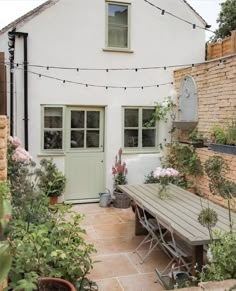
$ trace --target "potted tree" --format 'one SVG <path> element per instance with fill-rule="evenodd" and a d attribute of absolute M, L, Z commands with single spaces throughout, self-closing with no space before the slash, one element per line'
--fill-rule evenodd
<path fill-rule="evenodd" d="M 127 184 L 127 176 L 128 170 L 125 162 L 122 162 L 122 149 L 120 148 L 115 158 L 115 163 L 113 167 L 112 168 L 112 172 L 114 180 L 113 189 L 114 187 L 113 194 L 115 196 L 115 200 L 113 202 L 113 206 L 117 208 L 128 208 L 130 207 L 130 203 L 131 201 L 129 197 L 118 188 L 118 185 L 123 185 Z"/>
<path fill-rule="evenodd" d="M 50 204 L 52 205 L 56 203 L 59 196 L 61 196 L 64 192 L 66 184 L 66 178 L 63 174 L 63 173 L 59 171 L 55 163 L 54 163 L 52 159 L 48 160 L 47 159 L 43 159 L 40 161 L 41 169 L 37 170 L 36 174 L 37 174 L 39 180 L 38 185 L 39 189 L 45 193 L 50 199 Z"/>

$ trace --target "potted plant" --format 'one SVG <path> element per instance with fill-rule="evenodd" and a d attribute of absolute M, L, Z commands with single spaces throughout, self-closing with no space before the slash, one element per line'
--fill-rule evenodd
<path fill-rule="evenodd" d="M 123 185 L 127 184 L 127 176 L 128 170 L 125 162 L 122 162 L 122 149 L 120 148 L 115 158 L 115 163 L 113 167 L 112 168 L 112 172 L 114 180 L 113 189 L 113 195 L 115 196 L 115 200 L 113 202 L 113 206 L 117 208 L 129 208 L 130 206 L 130 199 L 126 194 L 119 190 L 118 185 Z"/>
<path fill-rule="evenodd" d="M 45 193 L 49 198 L 50 196 L 50 204 L 54 204 L 57 203 L 57 198 L 63 194 L 65 189 L 66 183 L 66 179 L 62 172 L 59 171 L 56 165 L 53 161 L 52 159 L 48 160 L 43 158 L 40 162 L 41 168 L 39 171 L 38 169 L 36 173 L 37 175 L 39 180 L 38 185 L 39 189 Z"/>
<path fill-rule="evenodd" d="M 202 133 L 201 133 L 197 131 L 199 130 L 195 129 L 189 133 L 189 140 L 191 141 L 191 145 L 195 147 L 195 148 L 204 147 L 204 143 L 206 139 L 204 137 Z"/>
<path fill-rule="evenodd" d="M 211 140 L 210 149 L 214 151 L 219 152 L 235 155 L 236 155 L 236 120 L 232 120 L 230 124 L 229 123 L 227 127 L 223 127 L 217 124 L 213 125 L 210 130 L 211 136 Z"/>

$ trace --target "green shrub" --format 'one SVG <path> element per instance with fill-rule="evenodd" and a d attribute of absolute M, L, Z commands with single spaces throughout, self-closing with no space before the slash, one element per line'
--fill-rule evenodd
<path fill-rule="evenodd" d="M 209 246 L 212 256 L 211 260 L 208 264 L 204 266 L 203 271 L 200 276 L 202 281 L 220 281 L 230 279 L 236 279 L 236 233 L 223 233 L 225 234 L 218 233 L 218 240 L 212 242 Z"/>

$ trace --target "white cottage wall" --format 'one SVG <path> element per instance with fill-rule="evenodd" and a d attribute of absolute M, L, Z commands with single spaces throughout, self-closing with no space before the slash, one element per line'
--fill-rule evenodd
<path fill-rule="evenodd" d="M 149 5 L 142 0 L 131 0 L 126 2 L 131 3 L 131 30 L 130 34 L 131 52 L 117 52 L 105 51 L 105 0 L 60 0 L 58 3 L 33 18 L 16 30 L 28 33 L 28 64 L 38 64 L 48 66 L 58 66 L 96 68 L 114 68 L 160 66 L 195 63 L 204 61 L 205 49 L 205 35 L 203 30 L 197 29 L 168 15 L 161 15 L 160 11 Z M 107 89 L 81 86 L 38 77 L 29 73 L 29 152 L 37 159 L 45 156 L 41 150 L 41 105 L 58 105 L 97 106 L 105 107 L 105 168 L 106 188 L 112 189 L 112 179 L 111 168 L 114 162 L 114 157 L 122 143 L 122 106 L 153 106 L 155 102 L 163 100 L 173 89 L 172 85 L 161 86 L 157 88 L 137 89 Z M 172 69 L 128 71 L 80 71 L 45 69 L 29 67 L 29 71 L 69 80 L 90 84 L 128 86 L 138 86 L 173 82 L 173 73 Z M 140 183 L 149 172 L 159 165 L 160 152 L 154 153 L 124 153 L 124 159 L 127 163 L 129 172 L 128 177 L 130 183 Z M 23 70 L 16 69 L 15 76 L 16 123 L 15 123 L 17 135 L 24 139 L 23 122 L 23 100 L 24 96 L 23 83 Z M 158 6 L 198 25 L 204 25 L 200 19 L 182 0 L 159 0 Z M 21 63 L 23 59 L 23 39 L 16 37 L 15 50 L 15 62 Z M 160 141 L 168 135 L 164 124 L 160 129 Z M 64 155 L 56 158 L 59 166 L 64 172 Z M 0 36 L 0 49 L 4 37 Z"/>

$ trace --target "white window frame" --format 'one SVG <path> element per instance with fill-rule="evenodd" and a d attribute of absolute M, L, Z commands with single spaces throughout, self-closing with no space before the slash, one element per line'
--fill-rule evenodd
<path fill-rule="evenodd" d="M 51 105 L 42 105 L 41 108 L 41 151 L 44 153 L 64 153 L 65 145 L 64 146 L 65 134 L 65 107 L 61 105 L 55 105 L 49 104 Z M 61 130 L 62 132 L 62 149 L 45 149 L 44 146 L 44 133 L 46 129 L 44 125 L 44 116 L 45 108 L 62 108 L 62 126 Z M 53 129 L 51 130 L 59 130 L 55 128 L 56 129 L 51 128 Z"/>
<path fill-rule="evenodd" d="M 105 42 L 105 50 L 120 51 L 130 51 L 130 28 L 131 20 L 130 22 L 131 16 L 130 18 L 131 12 L 131 3 L 123 2 L 109 1 L 105 0 L 106 2 L 106 11 L 105 16 L 106 14 L 105 29 L 106 33 Z M 122 6 L 127 6 L 128 8 L 128 23 L 127 27 L 128 29 L 127 38 L 128 36 L 127 43 L 127 47 L 121 48 L 123 47 L 112 47 L 108 45 L 108 33 L 109 29 L 108 28 L 109 4 L 113 5 Z"/>
<path fill-rule="evenodd" d="M 157 121 L 153 126 L 147 127 L 150 129 L 155 129 L 155 146 L 153 147 L 143 147 L 142 144 L 142 131 L 146 129 L 144 128 L 147 128 L 142 125 L 142 111 L 146 109 L 155 109 L 155 107 L 151 106 L 145 107 L 147 106 L 124 106 L 122 112 L 122 137 L 122 141 L 123 147 L 125 152 L 156 152 L 158 149 L 158 136 L 159 130 L 158 132 L 159 127 Z M 129 127 L 125 127 L 125 109 L 138 109 L 138 128 L 136 127 L 131 128 Z M 125 147 L 125 129 L 138 129 L 138 147 Z"/>

